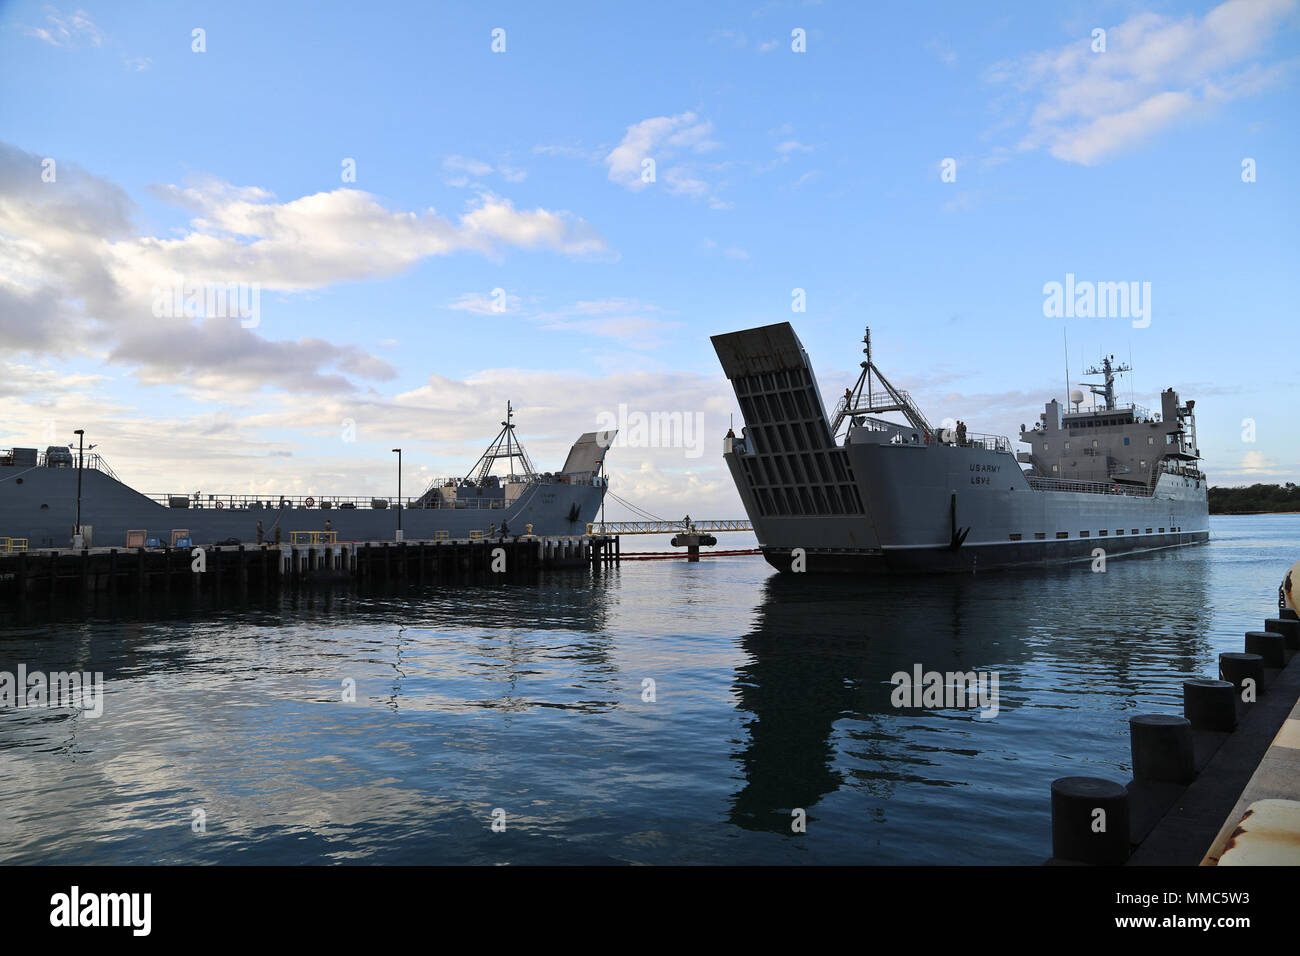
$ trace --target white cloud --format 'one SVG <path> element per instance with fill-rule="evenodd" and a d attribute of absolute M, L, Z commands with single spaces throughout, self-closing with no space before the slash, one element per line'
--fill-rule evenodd
<path fill-rule="evenodd" d="M 640 351 L 656 349 L 668 343 L 665 335 L 669 330 L 679 327 L 681 323 L 655 317 L 661 310 L 656 306 L 625 298 L 579 301 L 571 305 L 534 314 L 530 318 L 546 329 L 581 333 L 612 339 L 629 348 Z"/>
<path fill-rule="evenodd" d="M 26 31 L 28 36 L 34 37 L 57 47 L 75 49 L 83 42 L 95 47 L 103 46 L 104 39 L 103 34 L 85 10 L 78 10 L 69 14 L 64 14 L 52 6 L 45 7 L 46 19 L 44 26 L 30 28 Z"/>
<path fill-rule="evenodd" d="M 705 238 L 700 242 L 699 247 L 703 252 L 711 254 L 719 251 L 726 258 L 736 261 L 746 261 L 750 259 L 750 255 L 748 251 L 737 245 L 732 245 L 722 248 L 718 242 L 711 238 Z"/>
<path fill-rule="evenodd" d="M 457 217 L 387 208 L 373 196 L 354 189 L 338 189 L 279 203 L 265 190 L 208 180 L 182 187 L 162 186 L 154 193 L 195 213 L 176 239 L 141 235 L 133 224 L 135 206 L 121 189 L 62 160 L 55 183 L 41 182 L 41 158 L 0 143 L 0 346 L 37 355 L 90 350 L 134 369 L 143 382 L 182 381 L 195 389 L 256 391 L 271 386 L 313 393 L 352 390 L 352 378 L 387 379 L 396 374 L 392 366 L 354 345 L 338 345 L 308 336 L 292 340 L 272 340 L 272 320 L 255 329 L 221 318 L 158 318 L 153 314 L 155 288 L 184 284 L 240 283 L 261 288 L 263 316 L 274 308 L 269 293 L 300 293 L 350 281 L 389 277 L 424 259 L 464 251 L 495 257 L 506 247 L 550 251 L 573 256 L 609 253 L 606 244 L 588 224 L 565 213 L 539 208 L 521 211 L 507 199 L 482 194 Z"/>
<path fill-rule="evenodd" d="M 489 315 L 520 311 L 522 301 L 519 296 L 507 293 L 504 296 L 505 308 L 494 307 L 500 300 L 484 293 L 474 292 L 466 292 L 448 304 L 447 308 L 479 315 Z"/>
<path fill-rule="evenodd" d="M 494 170 L 491 165 L 483 161 L 472 158 L 453 155 L 444 159 L 443 165 L 446 170 L 466 173 L 471 176 L 480 178 L 489 174 Z"/>
<path fill-rule="evenodd" d="M 934 55 L 949 68 L 955 67 L 958 61 L 958 56 L 953 49 L 938 39 L 932 38 L 926 42 L 925 48 Z"/>
<path fill-rule="evenodd" d="M 1045 149 L 1060 160 L 1091 165 L 1227 101 L 1257 92 L 1277 80 L 1289 65 L 1249 62 L 1263 56 L 1280 23 L 1294 13 L 1297 0 L 1229 0 L 1199 18 L 1189 15 L 1178 19 L 1155 13 L 1140 13 L 1121 24 L 1107 29 L 1105 52 L 1093 52 L 1091 35 L 1065 46 L 994 66 L 987 75 L 995 83 L 1012 82 L 1036 99 L 1018 147 L 1023 150 Z"/>
<path fill-rule="evenodd" d="M 696 176 L 690 166 L 670 167 L 665 165 L 682 152 L 703 153 L 716 149 L 719 144 L 709 138 L 712 131 L 712 122 L 699 120 L 693 111 L 674 116 L 653 117 L 628 126 L 621 143 L 605 156 L 609 180 L 634 191 L 639 191 L 652 184 L 642 179 L 643 159 L 653 159 L 656 164 L 656 179 L 664 181 L 671 192 L 700 197 L 708 194 L 709 186 Z"/>
<path fill-rule="evenodd" d="M 787 139 L 777 144 L 774 148 L 778 153 L 785 154 L 789 154 L 796 151 L 803 152 L 811 152 L 815 148 L 804 144 L 794 139 Z"/>
<path fill-rule="evenodd" d="M 1235 466 L 1226 464 L 1215 470 L 1219 480 L 1225 483 L 1234 482 L 1245 484 L 1252 482 L 1263 482 L 1281 477 L 1289 477 L 1295 474 L 1297 462 L 1293 462 L 1286 466 L 1259 450 L 1247 451 Z"/>

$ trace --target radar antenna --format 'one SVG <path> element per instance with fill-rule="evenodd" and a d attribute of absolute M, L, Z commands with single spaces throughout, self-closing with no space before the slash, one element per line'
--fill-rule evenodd
<path fill-rule="evenodd" d="M 865 330 L 863 341 L 866 360 L 860 363 L 862 371 L 854 388 L 846 391 L 837 408 L 831 428 L 832 434 L 838 437 L 842 423 L 847 419 L 855 422 L 862 415 L 898 412 L 905 417 L 913 428 L 923 432 L 933 432 L 932 428 L 906 391 L 896 389 L 873 363 L 869 325 Z"/>

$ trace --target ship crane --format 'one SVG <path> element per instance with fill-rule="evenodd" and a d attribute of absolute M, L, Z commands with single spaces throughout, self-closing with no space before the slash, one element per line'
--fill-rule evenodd
<path fill-rule="evenodd" d="M 861 363 L 862 371 L 854 388 L 847 390 L 836 409 L 831 428 L 832 434 L 839 438 L 841 425 L 846 418 L 855 422 L 861 416 L 891 412 L 901 413 L 913 428 L 923 433 L 933 433 L 933 429 L 906 391 L 895 388 L 873 363 L 869 325 L 865 330 L 863 341 L 866 360 Z"/>

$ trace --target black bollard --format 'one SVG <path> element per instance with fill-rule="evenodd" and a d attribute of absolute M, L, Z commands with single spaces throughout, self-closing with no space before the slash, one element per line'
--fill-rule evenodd
<path fill-rule="evenodd" d="M 1261 655 L 1265 667 L 1281 668 L 1285 666 L 1285 638 L 1282 634 L 1270 631 L 1252 631 L 1245 634 L 1245 652 Z"/>
<path fill-rule="evenodd" d="M 1099 865 L 1120 865 L 1128 859 L 1130 817 L 1127 787 L 1102 778 L 1084 777 L 1063 777 L 1051 783 L 1051 801 L 1053 856 L 1059 860 Z"/>
<path fill-rule="evenodd" d="M 1236 725 L 1235 700 L 1236 695 L 1234 685 L 1227 681 L 1204 678 L 1195 678 L 1183 682 L 1184 715 L 1189 721 L 1193 729 L 1220 732 L 1232 732 Z"/>
<path fill-rule="evenodd" d="M 1224 652 L 1219 655 L 1220 678 L 1233 684 L 1240 700 L 1245 681 L 1249 679 L 1253 681 L 1256 698 L 1263 688 L 1263 659 L 1259 654 L 1249 653 Z"/>
<path fill-rule="evenodd" d="M 1300 620 L 1291 620 L 1280 618 L 1270 618 L 1265 621 L 1265 631 L 1284 634 L 1287 648 L 1294 650 L 1300 650 Z"/>
<path fill-rule="evenodd" d="M 1186 718 L 1173 715 L 1152 714 L 1130 717 L 1131 748 L 1134 779 L 1142 782 L 1159 783 L 1190 783 L 1195 777 L 1191 722 Z"/>

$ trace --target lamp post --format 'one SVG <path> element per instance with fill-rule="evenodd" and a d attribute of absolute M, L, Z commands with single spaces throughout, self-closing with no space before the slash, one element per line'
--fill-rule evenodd
<path fill-rule="evenodd" d="M 401 457 L 402 451 L 399 447 L 391 450 L 398 455 L 398 487 L 397 510 L 397 531 L 396 540 L 400 541 L 403 539 L 402 526 L 402 506 L 401 483 L 402 472 L 401 463 Z"/>
<path fill-rule="evenodd" d="M 74 547 L 79 546 L 81 535 L 82 476 L 84 456 L 84 429 L 78 429 L 74 432 L 78 437 L 79 443 L 78 466 L 76 522 L 73 537 Z"/>

